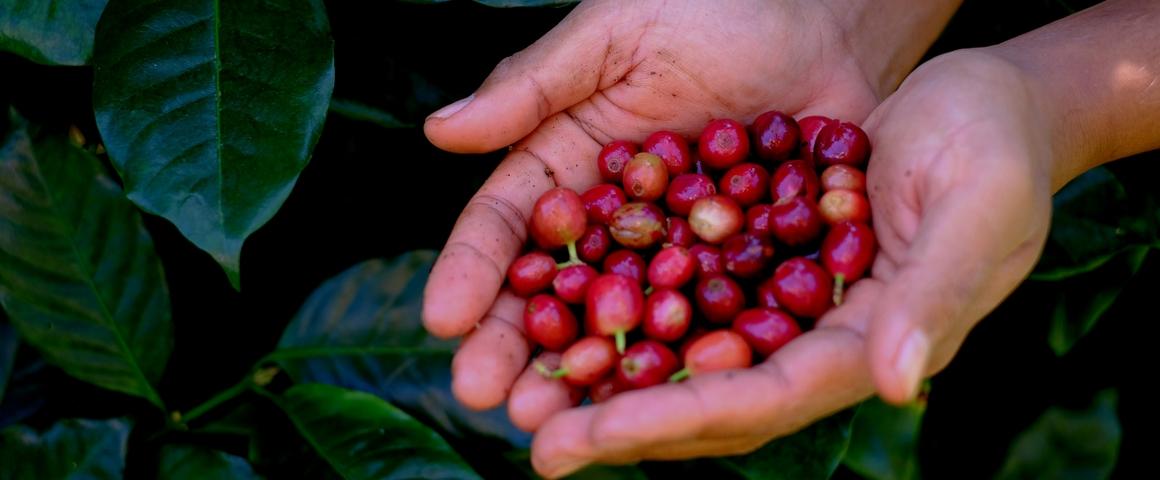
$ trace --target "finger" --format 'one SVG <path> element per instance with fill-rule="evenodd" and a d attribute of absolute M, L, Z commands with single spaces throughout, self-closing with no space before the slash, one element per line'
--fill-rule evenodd
<path fill-rule="evenodd" d="M 609 58 L 627 56 L 611 50 L 610 24 L 586 5 L 580 5 L 564 20 L 534 44 L 499 63 L 480 88 L 471 96 L 446 107 L 428 117 L 424 130 L 432 143 L 446 150 L 464 153 L 487 152 L 512 144 L 532 131 L 545 119 L 581 101 L 597 91 L 603 78 L 615 78 L 631 67 L 626 57 L 607 70 L 605 65 Z"/>
<path fill-rule="evenodd" d="M 505 291 L 496 299 L 492 308 L 476 330 L 462 342 L 452 361 L 452 390 L 457 399 L 468 408 L 479 410 L 494 408 L 503 402 L 516 379 L 527 363 L 531 347 L 524 334 L 522 316 L 525 300 Z"/>
<path fill-rule="evenodd" d="M 599 463 L 605 465 L 626 465 L 648 460 L 661 461 L 683 460 L 702 457 L 716 457 L 748 454 L 768 443 L 767 439 L 753 437 L 703 440 L 683 440 L 658 444 L 648 452 L 634 451 L 624 451 L 613 453 L 601 459 Z M 570 465 L 545 465 L 540 463 L 539 457 L 533 455 L 531 461 L 533 467 L 538 473 L 546 478 L 561 478 L 579 470 L 591 462 L 583 462 Z M 572 411 L 561 414 L 568 415 Z"/>
<path fill-rule="evenodd" d="M 559 184 L 580 191 L 596 183 L 600 178 L 593 160 L 601 147 L 567 116 L 555 115 L 509 154 L 465 208 L 432 270 L 424 295 L 423 322 L 428 331 L 437 337 L 448 338 L 461 335 L 470 330 L 491 306 L 504 279 L 506 270 L 525 242 L 527 221 L 535 202 L 541 194 Z"/>
<path fill-rule="evenodd" d="M 524 431 L 534 431 L 550 417 L 555 414 L 579 404 L 584 392 L 582 388 L 572 387 L 560 379 L 547 378 L 536 369 L 534 365 L 529 365 L 513 386 L 508 403 L 508 411 L 509 417 L 514 425 Z M 561 357 L 560 353 L 545 352 L 535 360 L 550 370 L 559 369 Z"/>

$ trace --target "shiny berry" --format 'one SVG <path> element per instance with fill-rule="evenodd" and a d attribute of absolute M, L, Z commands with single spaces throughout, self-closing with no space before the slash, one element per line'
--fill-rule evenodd
<path fill-rule="evenodd" d="M 587 225 L 587 214 L 582 200 L 576 192 L 564 187 L 557 187 L 543 194 L 534 205 L 530 223 L 530 231 L 532 236 L 540 246 L 546 249 L 553 249 L 573 243 L 584 233 Z"/>
<path fill-rule="evenodd" d="M 827 224 L 834 225 L 846 221 L 868 223 L 871 216 L 871 208 L 868 200 L 863 194 L 850 190 L 837 189 L 829 191 L 822 195 L 818 205 L 820 215 Z"/>
<path fill-rule="evenodd" d="M 820 253 L 821 263 L 834 278 L 834 304 L 840 304 L 845 286 L 862 278 L 871 266 L 875 256 L 877 247 L 874 232 L 864 223 L 844 222 L 833 226 L 823 241 Z"/>
<path fill-rule="evenodd" d="M 768 191 L 769 175 L 765 168 L 753 163 L 741 163 L 730 168 L 721 178 L 719 192 L 732 198 L 741 206 L 746 207 L 752 205 L 763 199 Z"/>
<path fill-rule="evenodd" d="M 793 317 L 777 309 L 771 308 L 752 308 L 744 311 L 736 317 L 732 325 L 732 330 L 742 336 L 749 345 L 762 357 L 768 357 L 787 343 L 801 334 L 801 329 Z"/>
<path fill-rule="evenodd" d="M 727 119 L 716 119 L 709 122 L 700 135 L 698 143 L 698 151 L 703 162 L 711 168 L 726 169 L 744 160 L 749 152 L 749 142 L 748 135 L 743 125 L 735 120 Z"/>
<path fill-rule="evenodd" d="M 577 338 L 579 327 L 577 320 L 569 308 L 559 299 L 549 294 L 539 294 L 528 300 L 523 317 L 525 330 L 529 339 L 551 351 L 558 351 L 568 346 Z"/>
<path fill-rule="evenodd" d="M 679 291 L 668 289 L 657 289 L 646 298 L 645 314 L 643 325 L 643 330 L 646 336 L 664 342 L 673 342 L 679 340 L 689 329 L 692 319 L 692 307 L 688 299 Z"/>
<path fill-rule="evenodd" d="M 731 237 L 722 244 L 721 250 L 724 261 L 725 270 L 738 278 L 752 278 L 763 272 L 772 260 L 774 253 L 774 245 L 766 238 L 748 233 L 743 233 Z"/>
<path fill-rule="evenodd" d="M 702 174 L 682 174 L 673 178 L 666 192 L 665 199 L 666 205 L 673 214 L 687 216 L 691 210 L 694 203 L 699 199 L 715 195 L 717 191 L 712 179 Z"/>
<path fill-rule="evenodd" d="M 708 321 L 715 323 L 728 323 L 744 308 L 745 302 L 744 293 L 736 282 L 727 276 L 719 274 L 709 274 L 700 279 L 696 285 L 695 292 L 695 301 L 698 308 Z"/>
<path fill-rule="evenodd" d="M 841 122 L 828 124 L 819 131 L 814 146 L 814 159 L 816 164 L 823 166 L 842 164 L 856 167 L 865 165 L 870 155 L 870 147 L 868 135 L 858 126 L 848 122 Z"/>
<path fill-rule="evenodd" d="M 666 219 L 667 229 L 665 244 L 675 246 L 690 247 L 696 242 L 696 237 L 689 224 L 684 218 L 671 216 Z"/>
<path fill-rule="evenodd" d="M 578 257 L 583 261 L 590 263 L 596 263 L 601 261 L 611 248 L 612 242 L 611 237 L 606 227 L 602 225 L 589 225 L 585 232 L 577 242 Z"/>
<path fill-rule="evenodd" d="M 660 131 L 652 134 L 642 143 L 642 151 L 651 153 L 660 157 L 667 167 L 671 177 L 690 171 L 693 166 L 692 156 L 687 142 L 683 137 L 676 133 L 668 131 Z"/>
<path fill-rule="evenodd" d="M 616 374 L 618 382 L 630 389 L 644 388 L 663 383 L 678 369 L 678 358 L 668 347 L 654 340 L 645 339 L 636 343 L 626 350 L 617 367 Z"/>
<path fill-rule="evenodd" d="M 663 213 L 658 207 L 650 203 L 634 202 L 626 204 L 614 212 L 609 227 L 610 234 L 619 244 L 632 249 L 645 249 L 664 240 L 666 219 Z"/>
<path fill-rule="evenodd" d="M 613 373 L 590 386 L 588 395 L 592 402 L 596 404 L 601 403 L 620 393 L 628 390 L 628 388 L 622 385 L 617 379 L 615 373 Z"/>
<path fill-rule="evenodd" d="M 774 295 L 780 308 L 798 317 L 817 318 L 823 315 L 832 305 L 833 278 L 821 266 L 804 258 L 796 257 L 785 261 L 776 269 L 772 278 Z"/>
<path fill-rule="evenodd" d="M 691 344 L 684 355 L 684 369 L 670 377 L 670 381 L 679 381 L 690 376 L 694 376 L 718 371 L 747 368 L 751 365 L 752 359 L 751 348 L 742 336 L 730 330 L 716 330 L 701 337 Z"/>
<path fill-rule="evenodd" d="M 603 266 L 603 273 L 608 274 L 615 274 L 627 277 L 634 280 L 639 284 L 643 285 L 646 279 L 646 263 L 643 258 L 639 253 L 629 250 L 619 250 L 613 252 L 606 257 Z"/>
<path fill-rule="evenodd" d="M 598 277 L 589 285 L 586 301 L 586 325 L 588 334 L 605 336 L 612 335 L 616 336 L 616 351 L 623 352 L 625 344 L 625 334 L 638 326 L 643 319 L 644 309 L 644 296 L 639 284 L 628 277 L 612 274 L 605 274 Z"/>
<path fill-rule="evenodd" d="M 765 160 L 775 162 L 781 162 L 789 159 L 795 155 L 799 147 L 801 132 L 799 125 L 792 117 L 784 113 L 776 111 L 769 111 L 758 116 L 754 121 L 751 127 L 751 132 L 753 136 L 753 146 L 759 157 Z"/>
<path fill-rule="evenodd" d="M 770 186 L 771 199 L 775 203 L 784 202 L 791 198 L 798 197 L 804 197 L 816 202 L 818 198 L 820 187 L 820 183 L 816 173 L 808 163 L 802 160 L 791 160 L 780 165 L 775 171 L 771 179 Z"/>
<path fill-rule="evenodd" d="M 534 251 L 517 258 L 509 267 L 507 274 L 507 278 L 513 292 L 518 296 L 526 297 L 544 290 L 550 285 L 557 274 L 557 268 L 556 261 L 548 254 L 538 251 Z"/>
<path fill-rule="evenodd" d="M 603 181 L 613 183 L 620 183 L 624 167 L 632 157 L 638 153 L 637 146 L 629 141 L 621 140 L 617 140 L 611 142 L 603 147 L 597 158 L 597 166 Z"/>
<path fill-rule="evenodd" d="M 567 383 L 574 386 L 586 386 L 594 384 L 610 373 L 615 367 L 619 357 L 612 341 L 606 337 L 590 336 L 581 339 L 567 348 L 561 355 L 560 368 L 550 374 L 555 378 L 561 378 Z"/>
<path fill-rule="evenodd" d="M 746 225 L 745 230 L 750 233 L 763 237 L 769 238 L 773 235 L 772 214 L 773 210 L 773 206 L 769 204 L 758 204 L 749 208 L 746 213 Z"/>
<path fill-rule="evenodd" d="M 813 201 L 802 197 L 794 197 L 783 203 L 773 205 L 770 217 L 774 237 L 786 245 L 797 246 L 806 244 L 816 239 L 820 235 L 823 224 L 822 217 Z"/>
<path fill-rule="evenodd" d="M 624 190 L 628 197 L 635 201 L 651 202 L 660 198 L 664 195 L 669 183 L 668 169 L 659 157 L 651 153 L 643 152 L 634 156 L 625 167 L 623 173 L 623 182 Z"/>
<path fill-rule="evenodd" d="M 813 164 L 814 152 L 814 146 L 818 135 L 823 128 L 829 125 L 838 123 L 837 120 L 822 116 L 809 116 L 798 121 L 801 130 L 800 145 L 800 158 L 806 159 L 809 163 Z"/>
<path fill-rule="evenodd" d="M 573 265 L 560 270 L 553 282 L 553 287 L 556 294 L 560 299 L 567 303 L 574 304 L 582 304 L 585 300 L 587 290 L 590 284 L 599 274 L 595 269 L 587 265 L 582 264 L 578 265 Z"/>
<path fill-rule="evenodd" d="M 690 253 L 696 260 L 696 276 L 700 278 L 710 274 L 720 274 L 725 272 L 724 267 L 724 261 L 719 248 L 705 244 L 697 244 L 690 248 Z"/>
<path fill-rule="evenodd" d="M 604 225 L 608 224 L 613 213 L 627 202 L 626 196 L 620 188 L 611 184 L 599 184 L 584 192 L 581 197 L 586 209 L 588 222 Z"/>
<path fill-rule="evenodd" d="M 713 244 L 719 243 L 730 236 L 739 232 L 744 224 L 744 215 L 740 207 L 731 198 L 720 195 L 715 195 L 697 200 L 689 214 L 688 221 L 693 230 L 701 240 Z"/>
<path fill-rule="evenodd" d="M 688 249 L 678 246 L 670 246 L 659 251 L 650 262 L 647 273 L 648 283 L 651 287 L 659 289 L 664 288 L 676 289 L 681 287 L 694 277 L 696 261 Z"/>
<path fill-rule="evenodd" d="M 822 190 L 827 191 L 840 189 L 849 190 L 861 193 L 866 193 L 866 174 L 858 168 L 840 164 L 827 167 L 822 173 L 820 178 Z"/>

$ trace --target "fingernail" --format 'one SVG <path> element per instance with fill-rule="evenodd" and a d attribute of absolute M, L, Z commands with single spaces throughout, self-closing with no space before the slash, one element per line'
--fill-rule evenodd
<path fill-rule="evenodd" d="M 923 372 L 926 368 L 929 352 L 929 341 L 927 337 L 922 331 L 914 330 L 906 336 L 897 354 L 894 366 L 895 372 L 907 388 L 907 399 L 913 399 L 917 393 Z"/>
<path fill-rule="evenodd" d="M 475 98 L 474 94 L 470 95 L 444 107 L 428 116 L 428 118 L 441 119 L 445 119 L 450 117 L 464 108 Z"/>

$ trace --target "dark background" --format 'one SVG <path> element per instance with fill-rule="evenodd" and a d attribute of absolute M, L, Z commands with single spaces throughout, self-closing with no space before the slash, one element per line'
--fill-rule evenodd
<path fill-rule="evenodd" d="M 174 409 L 186 410 L 239 380 L 256 360 L 272 349 L 284 327 L 306 296 L 326 279 L 363 260 L 442 245 L 461 207 L 501 158 L 501 154 L 464 156 L 443 153 L 426 142 L 420 128 L 389 129 L 331 114 L 312 160 L 288 201 L 275 218 L 246 242 L 242 267 L 243 294 L 232 291 L 219 267 L 162 219 L 147 216 L 147 222 L 165 266 L 173 303 L 176 346 L 160 391 Z M 1118 477 L 1148 466 L 1156 415 L 1144 387 L 1155 380 L 1155 360 L 1145 356 L 1155 336 L 1158 316 L 1151 298 L 1160 284 L 1160 263 L 1155 254 L 1097 327 L 1061 360 L 1053 354 L 1045 341 L 1049 318 L 1035 313 L 1043 285 L 1025 285 L 972 333 L 949 369 L 935 377 L 920 448 L 923 472 L 928 478 L 974 478 L 990 476 L 1002 464 L 1011 441 L 1050 405 L 1086 407 L 1095 391 L 1118 386 L 1123 434 Z M 427 113 L 474 90 L 497 62 L 534 41 L 567 13 L 568 9 L 493 9 L 465 1 L 436 5 L 419 5 L 393 1 L 371 2 L 332 1 L 327 4 L 336 46 L 336 98 L 353 99 L 392 113 L 417 126 Z M 91 69 L 38 66 L 0 53 L 0 104 L 10 103 L 33 121 L 62 131 L 74 124 L 91 139 L 97 137 L 90 103 Z M 1093 2 L 1048 0 L 1014 2 L 968 0 L 927 56 L 959 48 L 989 45 L 1034 28 Z M 40 373 L 50 400 L 30 422 L 124 412 L 124 403 L 139 401 L 81 384 L 50 369 Z"/>

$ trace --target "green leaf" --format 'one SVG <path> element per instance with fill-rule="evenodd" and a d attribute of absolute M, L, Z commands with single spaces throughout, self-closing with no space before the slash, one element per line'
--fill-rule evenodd
<path fill-rule="evenodd" d="M 1150 247 L 1135 247 L 1117 255 L 1096 270 L 1081 276 L 1052 283 L 1051 287 L 1055 300 L 1048 337 L 1048 341 L 1053 351 L 1059 356 L 1063 356 L 1085 335 L 1092 329 L 1103 315 L 1115 302 L 1121 292 L 1132 280 L 1143 264 L 1150 251 Z"/>
<path fill-rule="evenodd" d="M 0 430 L 0 480 L 33 479 L 121 479 L 124 468 L 130 424 L 126 419 L 96 420 L 67 419 L 58 422 L 45 432 L 39 433 L 28 427 L 19 425 Z"/>
<path fill-rule="evenodd" d="M 266 359 L 279 363 L 297 383 L 324 383 L 376 394 L 437 428 L 445 435 L 455 438 L 480 437 L 500 438 L 513 445 L 528 446 L 531 437 L 512 426 L 503 408 L 482 412 L 471 411 L 463 406 L 452 396 L 450 366 L 455 344 L 430 337 L 422 327 L 420 316 L 423 290 L 436 255 L 434 251 L 414 251 L 389 260 L 371 260 L 351 268 L 320 286 L 308 299 L 284 332 L 277 350 Z"/>
<path fill-rule="evenodd" d="M 158 478 L 170 480 L 234 479 L 243 480 L 262 478 L 253 472 L 252 468 L 244 459 L 218 451 L 202 447 L 190 445 L 168 445 L 161 450 L 160 464 Z"/>
<path fill-rule="evenodd" d="M 1099 393 L 1090 408 L 1078 411 L 1054 407 L 1048 409 L 1030 428 L 1015 439 L 1009 451 L 1007 460 L 996 478 L 1003 479 L 1027 478 L 1080 479 L 1099 479 L 1108 478 L 1115 466 L 1121 439 L 1121 428 L 1116 414 L 1117 394 L 1116 390 L 1106 390 Z"/>
<path fill-rule="evenodd" d="M 291 387 L 277 401 L 301 433 L 322 457 L 347 480 L 364 479 L 409 479 L 413 478 L 474 479 L 479 478 L 441 437 L 405 413 L 374 395 L 321 384 L 304 384 Z"/>
<path fill-rule="evenodd" d="M 855 410 L 848 409 L 821 420 L 792 435 L 776 440 L 747 455 L 715 459 L 717 463 L 746 479 L 756 480 L 787 479 L 828 479 L 836 469 L 850 442 L 851 426 Z"/>
<path fill-rule="evenodd" d="M 12 120 L 16 128 L 0 146 L 0 301 L 24 341 L 40 350 L 47 360 L 76 378 L 116 391 L 142 397 L 163 408 L 162 402 L 152 385 L 160 378 L 172 348 L 172 339 L 169 298 L 162 268 L 139 214 L 90 154 L 57 138 L 31 138 L 19 117 Z"/>
<path fill-rule="evenodd" d="M 53 65 L 87 65 L 92 53 L 94 34 L 98 20 L 108 0 L 4 0 L 5 6 L 0 9 L 0 51 L 10 51 L 36 62 Z"/>
<path fill-rule="evenodd" d="M 0 403 L 2 403 L 5 396 L 7 384 L 15 366 L 15 359 L 19 344 L 19 338 L 11 325 L 7 322 L 3 311 L 0 311 Z"/>
<path fill-rule="evenodd" d="M 4 396 L 0 401 L 0 429 L 16 424 L 37 413 L 45 405 L 50 389 L 48 384 L 51 371 L 42 359 L 26 346 L 18 348 L 17 354 Z"/>
<path fill-rule="evenodd" d="M 389 129 L 402 128 L 412 128 L 414 125 L 400 121 L 393 115 L 380 109 L 353 100 L 333 98 L 330 104 L 330 112 L 340 115 L 353 120 L 363 121 L 375 124 L 381 127 Z"/>
<path fill-rule="evenodd" d="M 926 408 L 926 401 L 917 401 L 902 407 L 891 406 L 876 397 L 860 404 L 854 419 L 850 444 L 842 461 L 848 468 L 871 480 L 907 480 L 918 478 L 918 462 L 917 455 L 918 435 Z"/>
<path fill-rule="evenodd" d="M 320 135 L 334 81 L 333 48 L 322 0 L 225 1 L 221 0 L 112 0 L 98 25 L 94 57 L 94 105 L 97 123 L 111 159 L 124 181 L 129 198 L 146 211 L 170 219 L 187 238 L 221 264 L 235 288 L 240 286 L 240 254 L 244 240 L 273 216 L 290 193 Z"/>

